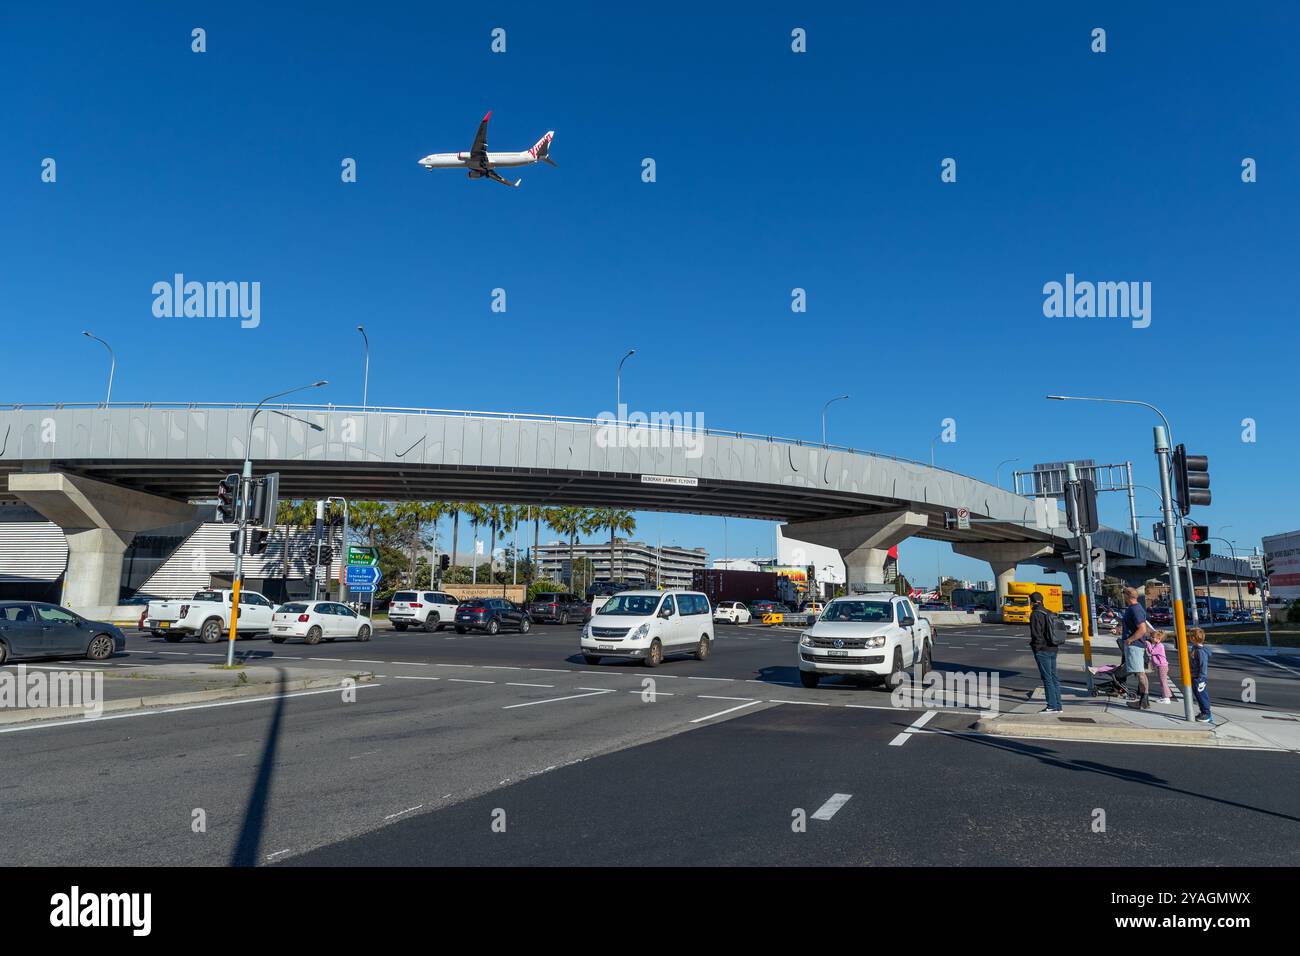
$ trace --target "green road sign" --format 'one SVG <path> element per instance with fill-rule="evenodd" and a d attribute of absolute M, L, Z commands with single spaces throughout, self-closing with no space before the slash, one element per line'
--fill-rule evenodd
<path fill-rule="evenodd" d="M 352 566 L 359 566 L 372 567 L 378 565 L 378 552 L 376 548 L 349 546 L 347 554 L 347 565 Z"/>

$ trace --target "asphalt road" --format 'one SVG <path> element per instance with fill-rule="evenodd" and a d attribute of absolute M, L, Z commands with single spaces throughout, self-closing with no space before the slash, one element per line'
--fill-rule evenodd
<path fill-rule="evenodd" d="M 257 638 L 236 644 L 242 658 L 294 668 L 337 666 L 341 678 L 365 670 L 380 676 L 346 703 L 340 690 L 141 714 L 89 722 L 0 728 L 5 816 L 0 853 L 13 864 L 442 863 L 1138 863 L 1185 862 L 1189 834 L 1201 863 L 1300 863 L 1300 789 L 1294 754 L 1011 740 L 971 735 L 975 712 L 954 710 L 934 715 L 892 707 L 885 691 L 834 681 L 812 691 L 798 686 L 794 631 L 722 625 L 710 660 L 671 658 L 654 671 L 629 662 L 587 666 L 577 652 L 577 627 L 539 626 L 526 637 L 378 632 L 370 643 L 283 644 Z M 1038 683 L 1020 627 L 941 628 L 935 652 L 937 668 L 997 672 L 1005 702 L 1020 702 Z M 1300 702 L 1300 661 L 1216 658 L 1212 690 L 1237 703 L 1243 675 L 1256 680 L 1262 707 L 1288 707 Z M 127 653 L 112 662 L 146 672 L 150 664 L 224 656 L 224 648 L 130 634 Z M 790 829 L 797 808 L 810 817 L 804 833 Z M 1106 832 L 1091 830 L 1097 809 L 1106 813 Z"/>

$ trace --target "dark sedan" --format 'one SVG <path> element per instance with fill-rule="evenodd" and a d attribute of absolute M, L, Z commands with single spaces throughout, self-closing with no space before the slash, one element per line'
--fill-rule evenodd
<path fill-rule="evenodd" d="M 48 657 L 83 657 L 98 661 L 107 659 L 115 652 L 125 650 L 125 637 L 119 629 L 110 623 L 90 621 L 63 607 L 41 602 L 3 601 L 0 605 L 0 665 L 8 661 Z"/>
<path fill-rule="evenodd" d="M 554 622 L 566 626 L 571 620 L 582 622 L 586 620 L 589 605 L 576 594 L 561 592 L 540 593 L 528 604 L 528 612 L 532 619 L 541 622 Z"/>
<path fill-rule="evenodd" d="M 521 633 L 527 633 L 531 628 L 531 616 L 523 609 L 509 601 L 499 598 L 479 598 L 465 601 L 458 605 L 454 621 L 456 633 L 463 634 L 470 630 L 481 630 L 494 635 L 504 628 L 515 628 Z"/>

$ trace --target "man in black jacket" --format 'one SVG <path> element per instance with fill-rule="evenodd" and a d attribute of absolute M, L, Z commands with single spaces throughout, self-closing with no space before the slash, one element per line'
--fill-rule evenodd
<path fill-rule="evenodd" d="M 1052 629 L 1052 616 L 1044 607 L 1041 593 L 1035 592 L 1030 595 L 1031 611 L 1029 622 L 1030 648 L 1034 655 L 1044 687 L 1047 704 L 1042 713 L 1062 713 L 1060 690 L 1060 685 L 1057 673 L 1057 647 L 1051 644 L 1048 639 Z"/>

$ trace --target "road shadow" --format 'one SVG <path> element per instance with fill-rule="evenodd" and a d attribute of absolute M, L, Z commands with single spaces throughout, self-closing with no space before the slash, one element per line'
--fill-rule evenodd
<path fill-rule="evenodd" d="M 246 805 L 238 839 L 229 864 L 235 867 L 257 866 L 261 844 L 269 807 L 276 757 L 286 703 L 287 671 L 281 667 L 278 672 L 277 697 L 255 779 Z"/>
<path fill-rule="evenodd" d="M 1226 798 L 1216 797 L 1173 785 L 1164 778 L 1142 771 L 1108 765 L 1094 761 L 1066 757 L 1051 749 L 1026 742 L 950 731 L 946 735 L 967 743 L 995 749 L 1036 760 L 1042 764 L 1076 773 L 1087 773 L 1148 787 L 1168 793 L 1200 799 L 1221 806 L 1244 810 L 1291 822 L 1300 823 L 1300 817 L 1255 806 Z"/>

